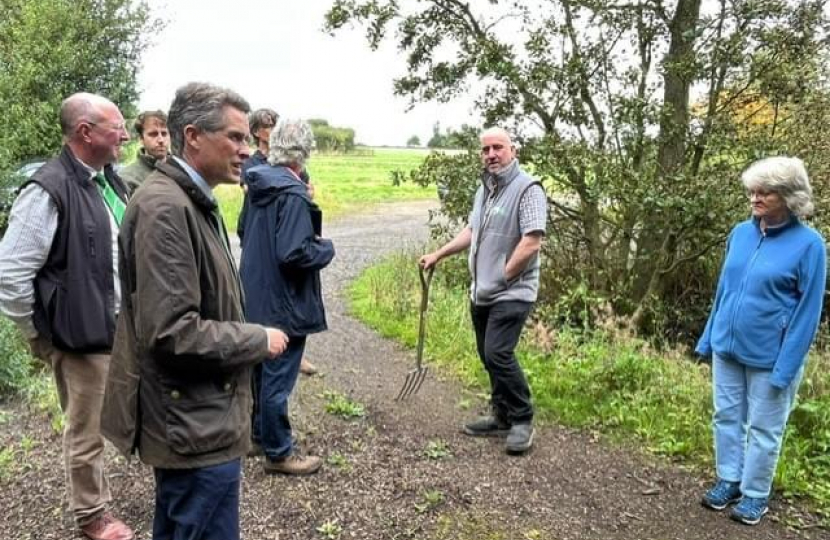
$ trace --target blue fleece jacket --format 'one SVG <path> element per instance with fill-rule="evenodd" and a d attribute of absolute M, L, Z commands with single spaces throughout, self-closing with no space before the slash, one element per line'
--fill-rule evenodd
<path fill-rule="evenodd" d="M 757 219 L 751 219 L 737 225 L 730 234 L 713 308 L 695 352 L 708 358 L 713 352 L 722 358 L 730 359 L 751 367 L 772 370 L 771 384 L 778 389 L 786 388 L 804 363 L 817 330 L 823 303 L 826 275 L 826 252 L 824 240 L 818 233 L 792 216 L 788 224 L 762 232 Z"/>

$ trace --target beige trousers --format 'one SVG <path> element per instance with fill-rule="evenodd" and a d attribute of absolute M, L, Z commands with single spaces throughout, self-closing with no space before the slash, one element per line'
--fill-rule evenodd
<path fill-rule="evenodd" d="M 104 470 L 104 440 L 100 431 L 100 422 L 105 388 L 110 359 L 110 354 L 79 354 L 58 350 L 43 338 L 38 338 L 37 343 L 33 343 L 33 352 L 51 365 L 53 371 L 61 407 L 65 415 L 65 424 L 63 436 L 63 453 L 68 495 L 71 510 L 78 525 L 83 526 L 105 509 L 112 499 Z"/>

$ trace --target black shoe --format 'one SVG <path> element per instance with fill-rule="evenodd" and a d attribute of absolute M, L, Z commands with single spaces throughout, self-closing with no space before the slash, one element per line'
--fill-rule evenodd
<path fill-rule="evenodd" d="M 462 431 L 469 436 L 484 437 L 502 437 L 507 436 L 511 429 L 508 423 L 491 416 L 487 416 L 478 419 L 472 422 L 465 424 Z"/>
<path fill-rule="evenodd" d="M 524 423 L 522 424 L 516 424 L 512 425 L 506 440 L 506 449 L 507 453 L 514 454 L 523 453 L 527 451 L 532 447 L 535 431 L 531 423 Z"/>

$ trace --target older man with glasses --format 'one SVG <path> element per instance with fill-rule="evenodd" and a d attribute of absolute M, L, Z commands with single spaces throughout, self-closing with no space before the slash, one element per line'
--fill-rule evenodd
<path fill-rule="evenodd" d="M 63 440 L 63 452 L 71 510 L 82 533 L 91 540 L 128 540 L 134 537 L 132 530 L 107 510 L 111 497 L 104 468 L 104 442 L 100 429 L 102 402 L 121 297 L 117 251 L 117 234 L 125 209 L 128 190 L 111 166 L 118 160 L 122 144 L 130 139 L 117 105 L 98 95 L 79 93 L 68 97 L 61 106 L 60 123 L 65 143 L 59 156 L 47 162 L 24 185 L 11 211 L 8 230 L 0 243 L 0 311 L 15 322 L 30 343 L 33 354 L 52 366 L 62 409 L 66 416 Z"/>

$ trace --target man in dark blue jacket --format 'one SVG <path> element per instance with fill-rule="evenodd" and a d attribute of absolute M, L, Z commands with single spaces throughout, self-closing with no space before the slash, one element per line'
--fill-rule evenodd
<path fill-rule="evenodd" d="M 297 455 L 293 446 L 291 428 L 288 412 L 288 398 L 296 382 L 307 336 L 327 329 L 321 291 L 319 271 L 330 263 L 335 254 L 331 240 L 321 238 L 321 211 L 312 200 L 301 175 L 314 143 L 310 125 L 301 121 L 282 122 L 270 137 L 269 164 L 251 168 L 247 173 L 249 206 L 243 245 L 240 273 L 246 297 L 246 316 L 249 321 L 280 328 L 289 336 L 289 347 L 280 357 L 264 362 L 254 384 L 257 388 L 253 439 L 265 450 L 265 472 L 299 475 L 315 473 L 323 462 L 319 457 Z"/>

